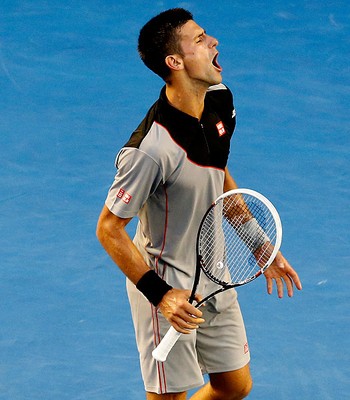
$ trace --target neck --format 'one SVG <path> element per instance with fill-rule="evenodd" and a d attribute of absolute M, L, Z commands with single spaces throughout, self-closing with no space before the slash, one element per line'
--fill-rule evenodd
<path fill-rule="evenodd" d="M 179 110 L 196 118 L 200 121 L 204 108 L 204 101 L 205 97 L 208 87 L 206 86 L 195 87 L 182 84 L 174 84 L 170 82 L 167 82 L 166 87 L 166 94 L 167 98 L 171 105 Z"/>

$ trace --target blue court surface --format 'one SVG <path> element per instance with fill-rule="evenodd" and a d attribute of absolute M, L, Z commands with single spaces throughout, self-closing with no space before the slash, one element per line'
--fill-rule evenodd
<path fill-rule="evenodd" d="M 115 173 L 113 158 L 158 95 L 163 82 L 145 68 L 138 58 L 136 44 L 139 28 L 153 15 L 167 8 L 182 6 L 192 10 L 197 22 L 218 39 L 224 82 L 234 91 L 238 122 L 232 144 L 229 167 L 240 186 L 258 190 L 270 198 L 280 212 L 284 229 L 283 252 L 300 275 L 304 288 L 291 299 L 266 295 L 264 278 L 238 290 L 246 323 L 252 355 L 251 367 L 255 385 L 249 398 L 256 400 L 341 400 L 350 398 L 349 281 L 350 113 L 350 3 L 344 0 L 196 1 L 1 0 L 0 5 L 0 216 L 0 400 L 132 400 L 145 398 L 125 289 L 125 278 L 104 252 L 95 236 L 96 221 Z"/>

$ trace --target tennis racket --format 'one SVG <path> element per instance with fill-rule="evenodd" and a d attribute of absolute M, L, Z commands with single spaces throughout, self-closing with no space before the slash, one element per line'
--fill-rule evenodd
<path fill-rule="evenodd" d="M 248 189 L 235 189 L 225 193 L 216 199 L 206 212 L 200 224 L 197 236 L 196 249 L 196 271 L 192 291 L 189 302 L 193 303 L 200 277 L 202 271 L 211 281 L 218 285 L 217 289 L 196 304 L 197 308 L 214 296 L 229 289 L 249 283 L 264 273 L 274 260 L 281 244 L 282 238 L 282 225 L 277 211 L 270 201 L 258 192 Z M 181 334 L 171 326 L 162 340 L 152 353 L 153 357 L 158 361 L 164 362 Z"/>

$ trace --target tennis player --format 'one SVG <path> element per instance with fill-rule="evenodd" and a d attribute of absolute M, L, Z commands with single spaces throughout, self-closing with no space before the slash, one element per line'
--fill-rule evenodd
<path fill-rule="evenodd" d="M 238 188 L 227 168 L 230 144 L 236 120 L 232 94 L 222 82 L 222 69 L 218 62 L 218 41 L 197 24 L 189 11 L 178 8 L 165 11 L 150 20 L 140 31 L 138 47 L 139 53 L 145 65 L 165 81 L 159 97 L 118 155 L 116 161 L 117 172 L 98 222 L 97 236 L 107 252 L 127 277 L 127 288 L 140 358 L 142 375 L 148 400 L 165 399 L 184 400 L 188 390 L 200 387 L 191 400 L 225 400 L 242 399 L 248 395 L 253 385 L 249 369 L 250 354 L 244 325 L 235 290 L 230 290 L 208 301 L 206 305 L 198 309 L 188 302 L 193 281 L 196 262 L 195 247 L 197 231 L 203 215 L 212 202 L 225 191 Z M 273 281 L 277 286 L 278 297 L 282 297 L 285 287 L 290 297 L 295 287 L 301 290 L 301 284 L 297 274 L 280 252 L 265 274 L 268 294 L 273 292 Z M 183 334 L 164 363 L 155 361 L 151 354 L 171 325 Z M 130 220 L 137 216 L 139 221 L 134 241 L 130 239 L 125 229 Z M 210 285 L 204 278 L 197 295 L 198 301 Z M 209 381 L 204 385 L 203 374 L 209 374 Z"/>

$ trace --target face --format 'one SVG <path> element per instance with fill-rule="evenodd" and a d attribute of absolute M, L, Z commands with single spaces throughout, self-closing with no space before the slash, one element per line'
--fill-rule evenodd
<path fill-rule="evenodd" d="M 180 43 L 183 53 L 182 58 L 184 68 L 189 78 L 202 83 L 205 85 L 212 85 L 221 83 L 222 79 L 221 74 L 222 69 L 217 61 L 218 54 L 217 47 L 218 43 L 217 39 L 206 34 L 206 32 L 192 20 L 189 20 L 180 30 Z"/>

